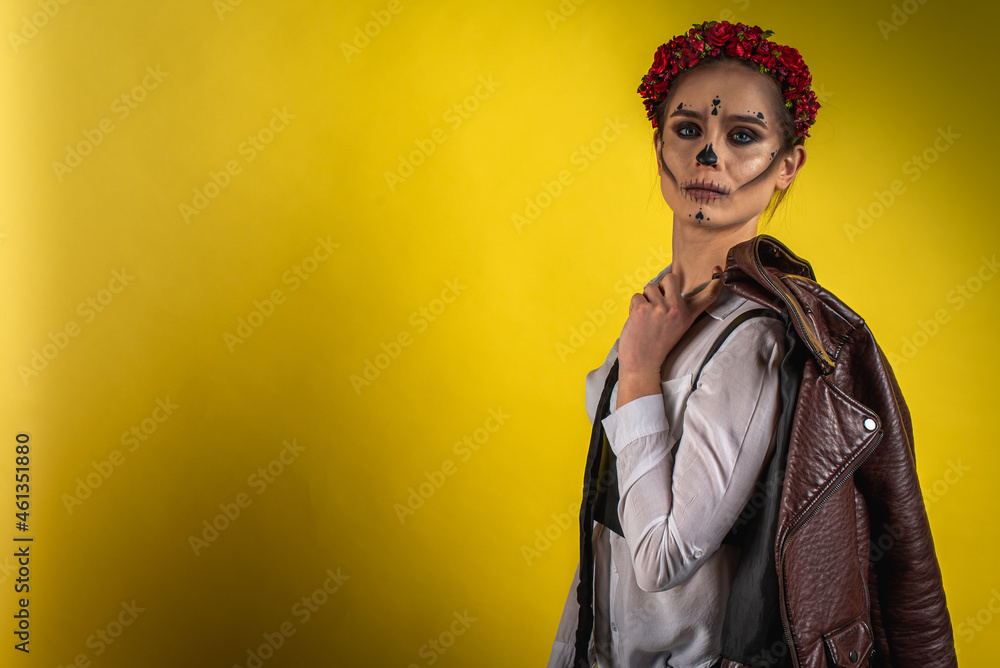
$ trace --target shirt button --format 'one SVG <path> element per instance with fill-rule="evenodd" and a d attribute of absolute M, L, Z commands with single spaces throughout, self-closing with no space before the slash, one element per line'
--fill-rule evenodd
<path fill-rule="evenodd" d="M 876 421 L 871 418 L 866 418 L 863 423 L 866 430 L 871 431 L 876 428 Z"/>
<path fill-rule="evenodd" d="M 613 622 L 612 621 L 611 626 L 613 632 L 617 632 L 617 628 L 615 623 Z"/>
<path fill-rule="evenodd" d="M 696 549 L 692 552 L 692 556 L 697 559 L 698 558 L 700 558 L 704 554 L 702 550 L 700 549 Z"/>
<path fill-rule="evenodd" d="M 616 564 L 612 563 L 612 569 L 615 574 L 619 573 L 618 572 L 618 570 Z"/>

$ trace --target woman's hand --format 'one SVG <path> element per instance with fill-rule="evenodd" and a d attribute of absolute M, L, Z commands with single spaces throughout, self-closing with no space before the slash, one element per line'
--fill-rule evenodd
<path fill-rule="evenodd" d="M 688 298 L 681 297 L 677 275 L 666 273 L 659 285 L 648 283 L 641 293 L 634 294 L 630 302 L 629 315 L 621 334 L 618 347 L 619 377 L 617 408 L 636 398 L 662 392 L 661 371 L 664 360 L 698 315 L 716 299 L 722 288 L 721 275 L 711 280 L 704 289 Z M 715 266 L 715 274 L 721 274 L 723 268 Z"/>

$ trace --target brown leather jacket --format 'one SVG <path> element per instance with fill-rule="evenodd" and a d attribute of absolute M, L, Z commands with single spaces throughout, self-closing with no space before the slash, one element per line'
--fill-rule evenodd
<path fill-rule="evenodd" d="M 774 238 L 764 234 L 730 248 L 722 280 L 731 291 L 775 310 L 787 309 L 798 336 L 809 349 L 789 438 L 774 550 L 783 626 L 794 666 L 804 668 L 887 666 L 902 668 L 957 666 L 953 634 L 939 567 L 918 480 L 910 415 L 890 366 L 863 319 L 815 281 L 811 266 Z M 738 667 L 746 665 L 726 660 L 722 666 Z"/>

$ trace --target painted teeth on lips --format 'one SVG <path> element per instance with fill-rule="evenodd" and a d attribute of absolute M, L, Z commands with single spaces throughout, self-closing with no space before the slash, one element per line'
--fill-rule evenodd
<path fill-rule="evenodd" d="M 701 180 L 703 181 L 693 181 L 689 182 L 684 186 L 685 190 L 696 191 L 694 194 L 704 191 L 725 195 L 729 192 L 727 188 L 713 182 Z"/>

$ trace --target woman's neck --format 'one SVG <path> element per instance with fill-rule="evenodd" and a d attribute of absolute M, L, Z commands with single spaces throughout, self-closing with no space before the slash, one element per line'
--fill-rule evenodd
<path fill-rule="evenodd" d="M 757 233 L 757 220 L 753 219 L 742 225 L 723 228 L 708 228 L 680 222 L 675 216 L 672 235 L 672 260 L 671 273 L 679 278 L 681 292 L 685 293 L 705 282 L 711 280 L 714 265 L 725 268 L 728 252 L 734 245 L 753 238 Z"/>

